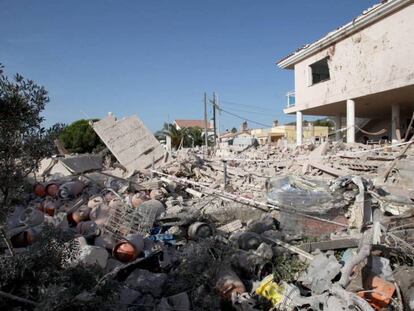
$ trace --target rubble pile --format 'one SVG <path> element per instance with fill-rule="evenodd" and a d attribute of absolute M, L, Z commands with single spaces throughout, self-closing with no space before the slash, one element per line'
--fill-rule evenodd
<path fill-rule="evenodd" d="M 255 148 L 249 148 L 243 151 L 235 150 L 231 148 L 218 151 L 216 160 L 227 160 L 229 164 L 237 167 L 242 171 L 264 176 L 269 177 L 274 177 L 276 173 L 281 175 L 288 174 L 316 176 L 335 177 L 356 174 L 369 178 L 373 178 L 382 173 L 381 169 L 394 161 L 399 156 L 399 152 L 407 146 L 408 142 L 398 145 L 401 147 L 395 147 L 367 145 L 355 143 L 351 145 L 339 141 L 331 143 L 327 142 L 316 145 L 310 144 L 299 146 L 294 148 L 287 146 L 270 146 L 262 145 Z M 407 161 L 399 161 L 400 165 Z"/>
<path fill-rule="evenodd" d="M 255 310 L 410 310 L 414 309 L 413 269 L 414 247 L 413 160 L 414 152 L 410 142 L 396 147 L 356 145 L 350 146 L 340 143 L 323 143 L 318 146 L 309 145 L 293 148 L 279 146 L 253 147 L 242 150 L 221 150 L 205 158 L 204 149 L 197 148 L 180 150 L 137 171 L 122 169 L 123 163 L 106 166 L 101 156 L 81 155 L 46 160 L 41 170 L 35 177 L 33 189 L 25 205 L 17 205 L 7 220 L 6 233 L 10 243 L 4 247 L 4 257 L 28 251 L 46 225 L 73 233 L 79 250 L 73 262 L 89 266 L 99 266 L 120 283 L 119 301 L 125 310 L 216 310 L 220 309 Z M 129 158 L 124 149 L 123 158 Z"/>

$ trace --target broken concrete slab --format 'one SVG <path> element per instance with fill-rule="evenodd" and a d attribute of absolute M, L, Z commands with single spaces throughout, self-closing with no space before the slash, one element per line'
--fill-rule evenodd
<path fill-rule="evenodd" d="M 53 178 L 58 178 L 62 177 L 71 176 L 72 174 L 68 168 L 64 166 L 62 162 L 61 162 L 56 158 L 45 158 L 41 160 L 39 168 L 35 175 L 38 176 L 44 177 L 45 176 L 53 176 Z"/>
<path fill-rule="evenodd" d="M 332 280 L 339 274 L 341 270 L 341 266 L 333 255 L 328 253 L 329 254 L 318 253 L 314 258 L 309 267 L 307 273 L 303 274 L 298 280 L 300 282 L 305 286 L 311 289 L 315 294 L 321 294 L 325 291 L 329 290 L 332 285 Z"/>
<path fill-rule="evenodd" d="M 81 154 L 83 155 L 69 156 L 71 157 L 61 158 L 60 161 L 63 165 L 66 168 L 73 174 L 79 174 L 90 171 L 102 169 L 102 165 L 103 159 L 102 155 L 96 154 Z"/>
<path fill-rule="evenodd" d="M 98 265 L 102 268 L 105 268 L 106 266 L 109 255 L 105 248 L 97 246 L 92 245 L 88 245 L 84 237 L 78 237 L 77 240 L 80 246 L 79 256 L 75 259 L 75 263 L 80 262 L 86 265 Z"/>
<path fill-rule="evenodd" d="M 95 131 L 119 162 L 130 171 L 137 170 L 145 170 L 151 168 L 152 164 L 160 161 L 165 156 L 165 150 L 151 132 L 146 128 L 144 124 L 137 116 L 133 116 L 118 120 L 114 116 L 110 115 L 92 125 Z"/>

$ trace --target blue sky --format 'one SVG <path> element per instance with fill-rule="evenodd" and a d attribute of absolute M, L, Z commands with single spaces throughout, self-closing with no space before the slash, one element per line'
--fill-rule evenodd
<path fill-rule="evenodd" d="M 45 109 L 46 127 L 58 122 L 69 123 L 80 118 L 105 116 L 109 110 L 119 117 L 137 114 L 153 132 L 160 128 L 165 120 L 203 118 L 203 93 L 216 91 L 219 95 L 223 109 L 264 124 L 270 124 L 275 118 L 283 123 L 293 121 L 293 117 L 283 115 L 286 92 L 294 88 L 293 72 L 279 69 L 275 62 L 304 44 L 312 42 L 358 15 L 380 0 L 292 0 L 288 1 L 266 0 L 128 0 L 121 1 L 107 0 L 25 1 L 21 0 L 0 0 L 0 60 L 9 75 L 17 72 L 47 87 L 51 100 Z M 221 118 L 221 130 L 239 125 L 242 120 L 222 113 Z"/>

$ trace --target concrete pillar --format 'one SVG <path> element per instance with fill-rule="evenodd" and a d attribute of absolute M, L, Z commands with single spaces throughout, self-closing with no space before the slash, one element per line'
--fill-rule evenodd
<path fill-rule="evenodd" d="M 391 124 L 391 136 L 393 144 L 398 142 L 398 138 L 396 132 L 396 131 L 400 129 L 399 120 L 400 122 L 400 105 L 398 104 L 394 104 L 393 103 L 392 108 L 391 119 L 392 117 Z"/>
<path fill-rule="evenodd" d="M 335 136 L 335 141 L 340 141 L 341 139 L 341 132 L 339 131 L 341 128 L 341 116 L 342 115 L 338 114 L 333 117 L 334 124 Z"/>
<path fill-rule="evenodd" d="M 303 116 L 302 112 L 298 111 L 297 113 L 296 111 L 296 143 L 298 146 L 302 145 L 303 127 Z"/>
<path fill-rule="evenodd" d="M 172 149 L 172 145 L 171 136 L 167 135 L 166 136 L 166 148 L 169 154 L 170 152 L 171 154 Z"/>
<path fill-rule="evenodd" d="M 347 119 L 347 143 L 354 143 L 355 141 L 355 102 L 356 101 L 348 99 L 346 103 Z"/>

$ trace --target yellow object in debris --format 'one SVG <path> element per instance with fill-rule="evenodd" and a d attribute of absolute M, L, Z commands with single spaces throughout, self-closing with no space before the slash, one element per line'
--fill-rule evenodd
<path fill-rule="evenodd" d="M 265 298 L 272 302 L 273 306 L 277 306 L 283 299 L 285 295 L 285 288 L 280 286 L 276 283 L 274 282 L 273 275 L 268 276 L 262 280 L 259 286 L 256 290 L 256 294 Z"/>

